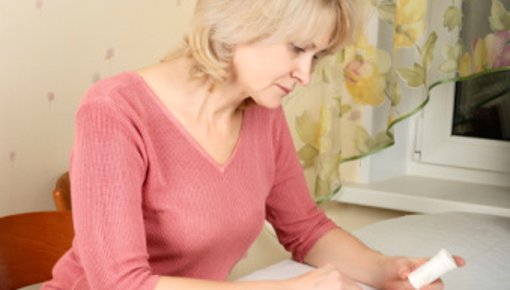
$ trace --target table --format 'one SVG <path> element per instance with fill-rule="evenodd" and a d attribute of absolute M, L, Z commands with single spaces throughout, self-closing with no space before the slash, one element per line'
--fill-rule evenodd
<path fill-rule="evenodd" d="M 388 255 L 425 256 L 432 256 L 443 247 L 452 253 L 463 257 L 466 261 L 466 266 L 446 274 L 443 278 L 446 289 L 477 290 L 484 289 L 499 290 L 510 290 L 510 218 L 482 214 L 466 213 L 442 213 L 438 214 L 410 215 L 378 222 L 353 232 L 353 234 L 369 246 Z M 255 272 L 242 278 L 241 280 L 281 279 L 297 276 L 313 268 L 290 260 L 286 260 Z M 363 289 L 367 290 L 372 288 L 362 285 Z"/>

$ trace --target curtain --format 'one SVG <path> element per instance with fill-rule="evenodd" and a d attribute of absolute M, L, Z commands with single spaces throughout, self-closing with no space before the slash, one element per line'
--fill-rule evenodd
<path fill-rule="evenodd" d="M 393 126 L 420 111 L 427 103 L 434 88 L 448 82 L 461 81 L 488 75 L 500 71 L 506 71 L 510 61 L 510 14 L 501 0 L 367 0 L 366 23 L 371 23 L 357 37 L 354 43 L 319 63 L 309 86 L 300 88 L 285 100 L 284 106 L 299 157 L 305 172 L 310 189 L 317 201 L 327 200 L 339 190 L 345 177 L 356 171 L 348 162 L 376 153 L 394 144 Z M 483 2 L 488 7 L 478 23 L 464 20 L 466 13 L 483 13 L 476 6 Z M 471 35 L 465 32 L 470 24 L 488 28 L 481 34 Z"/>

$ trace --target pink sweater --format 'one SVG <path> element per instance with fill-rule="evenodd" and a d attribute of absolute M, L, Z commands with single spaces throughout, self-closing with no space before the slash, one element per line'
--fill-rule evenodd
<path fill-rule="evenodd" d="M 256 106 L 246 109 L 239 139 L 232 156 L 224 165 L 217 164 L 160 102 L 139 75 L 129 72 L 99 82 L 88 91 L 77 113 L 75 141 L 70 168 L 72 188 L 73 216 L 76 235 L 71 249 L 62 257 L 53 270 L 53 279 L 43 285 L 42 289 L 144 290 L 154 289 L 159 275 L 181 276 L 217 280 L 224 280 L 261 231 L 265 218 L 274 225 L 280 241 L 296 260 L 301 261 L 313 244 L 327 231 L 335 227 L 316 206 L 311 198 L 281 109 L 271 110 Z"/>

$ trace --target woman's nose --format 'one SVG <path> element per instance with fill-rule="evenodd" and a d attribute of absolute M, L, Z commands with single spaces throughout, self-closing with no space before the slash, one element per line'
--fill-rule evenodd
<path fill-rule="evenodd" d="M 312 60 L 307 57 L 301 57 L 303 58 L 296 59 L 296 64 L 293 71 L 291 72 L 291 76 L 297 80 L 302 85 L 308 85 L 310 81 L 311 75 L 312 64 Z"/>

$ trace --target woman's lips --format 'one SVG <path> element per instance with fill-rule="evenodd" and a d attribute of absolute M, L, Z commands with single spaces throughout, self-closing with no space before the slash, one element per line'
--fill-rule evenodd
<path fill-rule="evenodd" d="M 288 88 L 281 85 L 277 85 L 285 94 L 289 94 L 292 90 Z"/>

